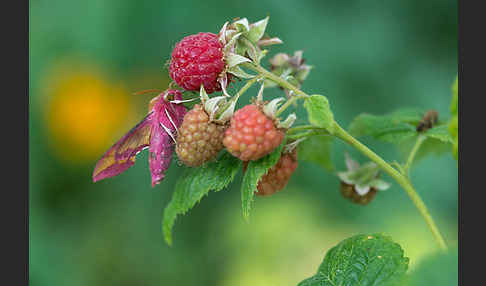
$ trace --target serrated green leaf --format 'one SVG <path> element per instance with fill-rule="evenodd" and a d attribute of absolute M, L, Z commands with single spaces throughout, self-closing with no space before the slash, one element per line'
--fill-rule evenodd
<path fill-rule="evenodd" d="M 315 163 L 324 168 L 332 172 L 334 169 L 331 158 L 331 149 L 333 140 L 333 136 L 320 135 L 310 137 L 303 141 L 299 143 L 298 148 L 298 153 L 299 159 Z"/>
<path fill-rule="evenodd" d="M 414 109 L 408 108 L 406 109 L 398 110 L 389 114 L 383 115 L 375 115 L 364 113 L 357 116 L 352 122 L 349 127 L 349 131 L 352 135 L 357 137 L 366 136 L 370 136 L 378 140 L 379 140 L 391 143 L 400 143 L 417 135 L 416 126 L 422 118 L 424 111 L 420 109 Z"/>
<path fill-rule="evenodd" d="M 440 140 L 441 141 L 447 143 L 453 143 L 454 141 L 453 137 L 450 134 L 447 125 L 440 125 L 442 126 L 437 126 L 428 130 L 422 134 L 428 137 Z"/>
<path fill-rule="evenodd" d="M 304 106 L 307 111 L 309 123 L 313 125 L 318 127 L 325 128 L 328 132 L 332 134 L 334 130 L 334 119 L 333 114 L 330 108 L 329 103 L 326 97 L 322 95 L 312 95 L 305 99 Z"/>
<path fill-rule="evenodd" d="M 357 235 L 344 240 L 328 251 L 316 275 L 301 282 L 298 286 L 326 286 L 347 285 L 376 286 L 400 285 L 403 281 L 406 272 L 408 268 L 409 259 L 405 257 L 402 248 L 389 237 L 381 234 L 374 234 L 372 235 Z"/>
<path fill-rule="evenodd" d="M 257 184 L 261 177 L 272 167 L 277 163 L 280 158 L 281 154 L 284 144 L 279 145 L 273 152 L 262 158 L 258 160 L 254 161 L 250 161 L 245 172 L 241 186 L 241 192 L 243 215 L 246 220 L 249 218 L 249 214 L 255 191 L 257 190 Z"/>
<path fill-rule="evenodd" d="M 193 207 L 206 195 L 211 191 L 220 191 L 231 183 L 238 170 L 241 168 L 241 161 L 225 151 L 217 161 L 211 162 L 200 167 L 196 168 L 187 168 L 184 173 L 179 179 L 176 184 L 172 199 L 164 210 L 163 225 L 163 230 L 165 239 L 170 246 L 172 243 L 172 235 L 171 231 L 177 216 L 185 213 Z"/>

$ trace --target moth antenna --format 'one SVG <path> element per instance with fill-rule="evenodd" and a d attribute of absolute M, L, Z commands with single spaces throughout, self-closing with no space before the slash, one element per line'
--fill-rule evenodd
<path fill-rule="evenodd" d="M 169 129 L 164 125 L 161 123 L 159 123 L 162 127 L 169 135 L 174 142 L 176 142 L 175 138 L 170 130 L 171 129 Z"/>
<path fill-rule="evenodd" d="M 169 102 L 171 103 L 178 104 L 188 102 L 194 101 L 199 99 L 200 98 L 196 97 L 195 98 L 183 100 L 175 100 Z"/>
<path fill-rule="evenodd" d="M 162 91 L 158 89 L 146 89 L 148 90 L 144 90 L 138 91 L 133 93 L 133 95 L 141 95 L 149 93 L 155 93 L 155 92 L 159 93 Z"/>
<path fill-rule="evenodd" d="M 166 114 L 169 119 L 169 120 L 175 129 L 177 133 L 178 131 L 178 129 L 176 125 L 173 121 L 170 115 L 167 110 L 168 109 L 164 109 L 164 110 Z"/>

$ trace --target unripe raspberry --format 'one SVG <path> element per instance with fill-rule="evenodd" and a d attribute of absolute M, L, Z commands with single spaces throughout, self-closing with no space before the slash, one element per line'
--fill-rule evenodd
<path fill-rule="evenodd" d="M 230 126 L 225 132 L 223 143 L 229 152 L 243 161 L 256 160 L 270 153 L 281 144 L 284 137 L 284 131 L 277 129 L 272 119 L 267 117 L 256 104 L 250 104 L 236 111 L 231 120 Z"/>
<path fill-rule="evenodd" d="M 369 192 L 364 195 L 359 195 L 355 189 L 355 185 L 348 184 L 344 182 L 341 182 L 341 185 L 340 190 L 342 195 L 350 200 L 354 203 L 362 205 L 365 205 L 372 201 L 375 196 L 376 195 L 378 190 L 375 188 L 370 188 Z"/>
<path fill-rule="evenodd" d="M 215 157 L 223 147 L 222 143 L 225 126 L 210 121 L 208 115 L 200 105 L 195 105 L 184 117 L 182 124 L 179 129 L 177 137 L 176 150 L 178 157 L 185 165 L 193 167 L 195 166 L 199 166 Z"/>
<path fill-rule="evenodd" d="M 173 51 L 169 71 L 171 78 L 180 86 L 186 90 L 193 91 L 198 91 L 202 83 L 205 89 L 208 94 L 222 90 L 218 78 L 225 68 L 223 49 L 223 44 L 219 42 L 218 35 L 211 33 L 198 33 L 198 34 L 187 36 L 177 43 Z"/>
<path fill-rule="evenodd" d="M 298 165 L 296 148 L 290 153 L 282 153 L 280 158 L 276 165 L 269 169 L 267 173 L 263 176 L 262 176 L 257 185 L 257 190 L 256 195 L 262 196 L 266 196 L 271 195 L 277 192 L 282 190 L 287 184 L 291 176 L 297 167 Z M 244 166 L 244 171 L 246 171 L 247 163 Z"/>

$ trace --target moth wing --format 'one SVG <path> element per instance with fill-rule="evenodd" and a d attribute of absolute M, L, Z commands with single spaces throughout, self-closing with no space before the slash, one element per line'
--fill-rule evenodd
<path fill-rule="evenodd" d="M 151 137 L 149 151 L 149 163 L 152 180 L 152 187 L 153 187 L 161 182 L 165 176 L 165 172 L 169 167 L 172 159 L 172 155 L 174 150 L 174 144 L 171 137 L 167 132 L 173 132 L 173 129 L 169 129 L 165 130 L 162 126 L 160 122 L 155 122 L 152 128 L 152 132 L 153 136 Z"/>
<path fill-rule="evenodd" d="M 152 187 L 153 187 L 161 182 L 165 176 L 166 171 L 170 165 L 174 150 L 174 140 L 177 133 L 177 129 L 182 123 L 183 118 L 186 112 L 186 108 L 181 104 L 175 104 L 164 100 L 162 96 L 158 98 L 154 98 L 154 103 L 153 107 L 154 113 L 154 118 L 152 126 L 152 136 L 150 140 L 149 157 L 149 163 L 152 179 Z M 176 94 L 174 99 L 181 100 L 182 98 L 180 94 Z"/>
<path fill-rule="evenodd" d="M 126 170 L 135 163 L 136 155 L 142 150 L 149 147 L 151 134 L 151 130 L 153 118 L 153 112 L 151 112 L 140 122 L 127 133 L 106 152 L 97 163 L 94 169 L 92 177 L 94 182 L 107 178 L 115 176 Z"/>

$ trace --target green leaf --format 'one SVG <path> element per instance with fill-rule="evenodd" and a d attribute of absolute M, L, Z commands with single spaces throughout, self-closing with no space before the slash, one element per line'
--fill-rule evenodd
<path fill-rule="evenodd" d="M 238 66 L 234 66 L 234 67 L 228 69 L 228 72 L 240 78 L 249 79 L 253 78 L 256 76 L 247 73 L 242 69 Z"/>
<path fill-rule="evenodd" d="M 236 66 L 242 63 L 247 62 L 251 62 L 251 60 L 247 58 L 234 53 L 228 53 L 226 57 L 226 61 L 229 68 L 235 67 Z"/>
<path fill-rule="evenodd" d="M 328 132 L 332 134 L 334 130 L 334 119 L 333 114 L 330 108 L 329 103 L 326 97 L 321 95 L 312 95 L 305 99 L 304 106 L 307 111 L 309 123 L 313 125 L 318 127 L 325 128 Z"/>
<path fill-rule="evenodd" d="M 425 136 L 439 140 L 446 143 L 453 143 L 454 141 L 453 137 L 450 134 L 447 125 L 441 125 L 430 129 L 423 133 Z"/>
<path fill-rule="evenodd" d="M 383 115 L 373 115 L 365 113 L 359 115 L 353 120 L 349 127 L 349 131 L 354 137 L 366 136 L 370 136 L 378 140 L 379 140 L 391 143 L 400 143 L 417 135 L 416 126 L 422 118 L 424 111 L 420 109 L 413 109 L 409 108 L 407 109 L 398 110 L 389 114 Z"/>
<path fill-rule="evenodd" d="M 419 263 L 409 275 L 408 280 L 408 286 L 436 285 L 445 286 L 454 286 L 458 285 L 458 250 L 454 249 L 446 252 L 437 253 L 426 257 Z"/>
<path fill-rule="evenodd" d="M 419 162 L 426 157 L 431 155 L 440 156 L 450 153 L 451 149 L 451 142 L 445 142 L 441 140 L 431 137 L 427 137 L 422 144 L 420 148 L 417 152 L 414 159 L 413 164 L 414 165 Z M 413 147 L 414 144 L 417 137 L 413 137 L 408 140 L 399 146 L 399 151 L 401 154 L 403 159 L 405 160 Z"/>
<path fill-rule="evenodd" d="M 451 114 L 453 115 L 457 115 L 458 113 L 458 78 L 456 75 L 456 79 L 453 85 L 452 86 L 452 98 L 450 106 Z"/>
<path fill-rule="evenodd" d="M 408 268 L 409 259 L 405 257 L 402 248 L 398 244 L 393 242 L 390 237 L 379 234 L 371 235 L 357 235 L 344 240 L 328 251 L 316 275 L 301 282 L 298 286 L 325 286 L 348 285 L 374 286 L 397 285 L 403 282 L 403 279 Z"/>
<path fill-rule="evenodd" d="M 251 42 L 256 43 L 257 43 L 257 41 L 261 39 L 264 34 L 266 27 L 268 23 L 269 17 L 267 16 L 266 18 L 257 22 L 250 24 L 249 29 L 249 31 L 247 37 Z"/>
<path fill-rule="evenodd" d="M 333 140 L 333 136 L 319 135 L 310 137 L 303 141 L 299 143 L 298 148 L 298 153 L 299 159 L 315 163 L 324 168 L 332 172 L 334 169 L 331 158 L 331 149 Z"/>
<path fill-rule="evenodd" d="M 246 220 L 248 220 L 252 201 L 253 201 L 254 193 L 257 189 L 257 184 L 261 177 L 272 167 L 277 163 L 280 158 L 281 154 L 284 144 L 279 145 L 273 152 L 262 158 L 258 160 L 254 161 L 250 161 L 248 165 L 242 181 L 241 190 L 242 203 L 243 215 Z"/>
<path fill-rule="evenodd" d="M 211 162 L 198 168 L 187 168 L 184 173 L 179 179 L 176 184 L 172 199 L 164 210 L 163 225 L 163 230 L 165 239 L 170 246 L 172 243 L 172 235 L 171 231 L 177 216 L 180 214 L 184 214 L 190 209 L 212 190 L 219 191 L 226 187 L 234 178 L 237 172 L 241 167 L 241 161 L 225 151 L 217 161 Z"/>
<path fill-rule="evenodd" d="M 243 18 L 238 20 L 233 23 L 236 28 L 239 32 L 248 32 L 250 30 L 249 23 L 247 18 Z"/>

